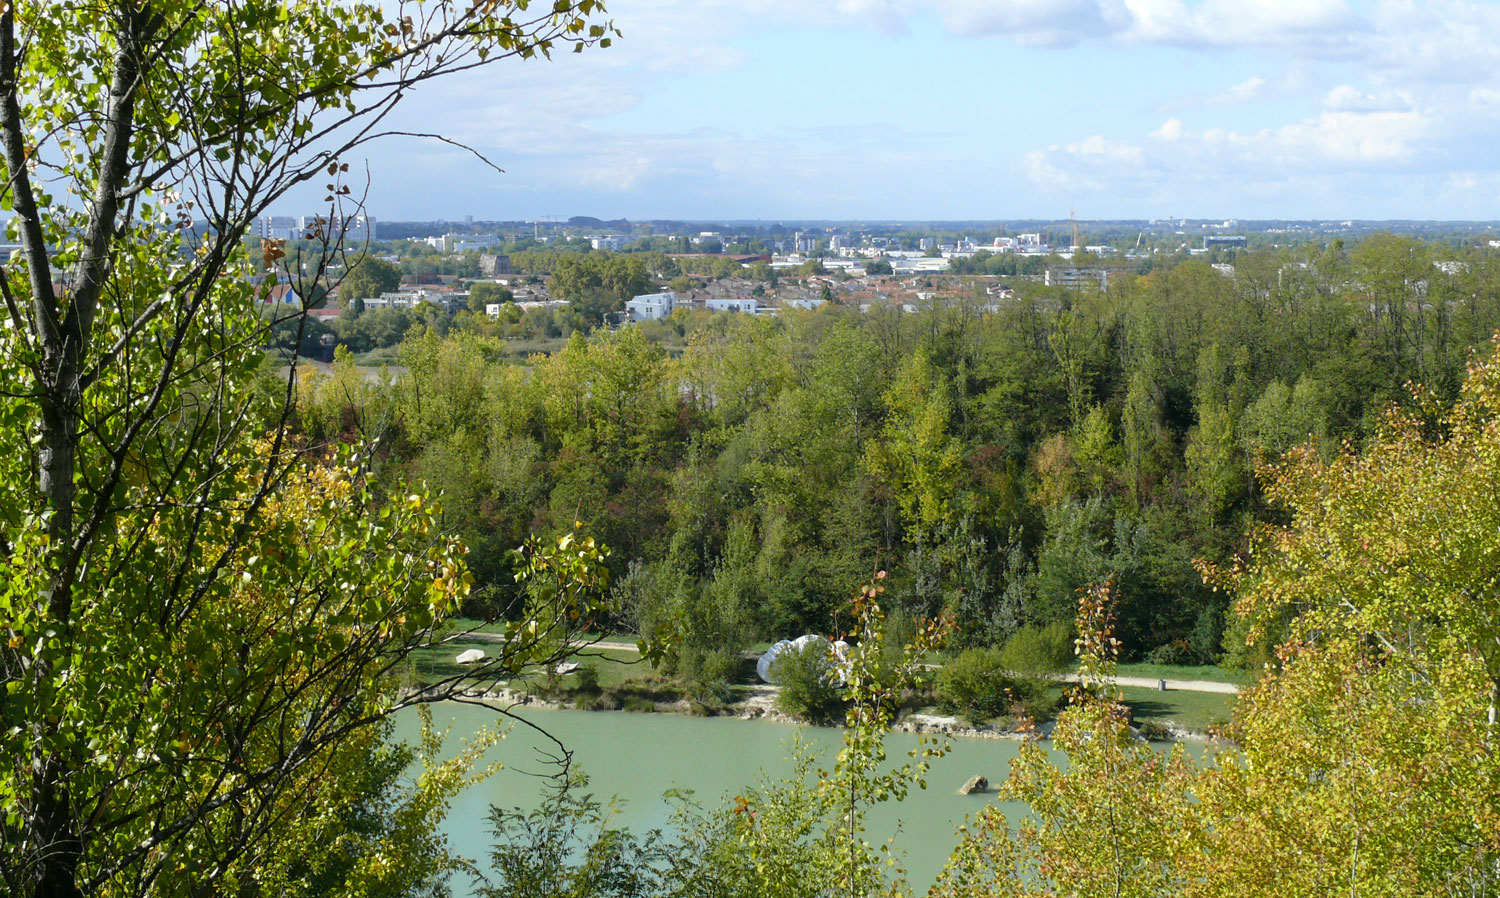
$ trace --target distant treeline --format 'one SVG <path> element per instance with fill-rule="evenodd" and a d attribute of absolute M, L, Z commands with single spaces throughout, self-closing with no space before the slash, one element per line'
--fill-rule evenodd
<path fill-rule="evenodd" d="M 996 309 L 982 296 L 941 300 L 919 314 L 826 307 L 773 319 L 699 315 L 686 322 L 686 350 L 672 358 L 636 327 L 574 335 L 564 350 L 521 366 L 501 362 L 503 342 L 469 333 L 413 335 L 400 348 L 408 373 L 389 389 L 368 385 L 345 356 L 330 377 L 303 386 L 301 425 L 313 440 L 358 430 L 382 437 L 390 460 L 445 491 L 448 523 L 467 539 L 479 584 L 471 612 L 503 615 L 513 594 L 509 550 L 531 533 L 562 531 L 578 521 L 613 548 L 620 628 L 677 632 L 687 670 L 711 678 L 748 641 L 840 629 L 850 589 L 878 567 L 892 571 L 890 594 L 898 616 L 954 615 L 960 644 L 999 644 L 1022 625 L 1072 620 L 1078 588 L 1112 574 L 1118 582 L 1124 657 L 1179 663 L 1252 661 L 1259 650 L 1224 636 L 1226 599 L 1205 587 L 1194 560 L 1228 561 L 1241 548 L 1248 525 L 1276 517 L 1257 489 L 1256 467 L 1301 444 L 1328 455 L 1375 432 L 1387 404 L 1414 402 L 1408 383 L 1421 383 L 1440 403 L 1454 397 L 1472 347 L 1486 343 L 1500 324 L 1500 253 L 1440 251 L 1413 240 L 1382 235 L 1315 254 L 1240 253 L 1232 276 L 1194 259 L 1143 276 L 1121 275 L 1103 292 L 1030 291 Z"/>

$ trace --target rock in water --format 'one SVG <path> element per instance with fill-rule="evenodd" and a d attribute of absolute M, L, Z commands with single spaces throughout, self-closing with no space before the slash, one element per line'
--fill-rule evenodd
<path fill-rule="evenodd" d="M 486 652 L 482 649 L 476 649 L 465 650 L 456 657 L 455 662 L 460 665 L 465 665 L 475 663 L 486 659 Z"/>
<path fill-rule="evenodd" d="M 960 789 L 960 793 L 964 795 L 987 792 L 988 788 L 988 779 L 982 775 L 975 775 L 966 782 Z"/>

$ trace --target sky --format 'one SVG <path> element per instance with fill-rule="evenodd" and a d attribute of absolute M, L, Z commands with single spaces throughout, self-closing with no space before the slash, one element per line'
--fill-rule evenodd
<path fill-rule="evenodd" d="M 599 218 L 940 220 L 1100 218 L 1500 219 L 1500 2 L 1447 0 L 608 0 L 608 15 L 623 34 L 612 47 L 544 61 L 508 61 L 421 87 L 398 113 L 399 127 L 443 134 L 477 148 L 506 171 L 497 174 L 450 145 L 413 138 L 391 139 L 368 148 L 369 213 L 384 220 Z"/>

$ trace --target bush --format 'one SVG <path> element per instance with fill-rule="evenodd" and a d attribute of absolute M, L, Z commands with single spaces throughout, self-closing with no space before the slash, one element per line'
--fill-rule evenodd
<path fill-rule="evenodd" d="M 1044 625 L 1034 625 L 1021 628 L 1008 639 L 1001 652 L 1001 660 L 1006 670 L 1013 673 L 1043 676 L 1064 671 L 1071 666 L 1074 655 L 1074 629 L 1070 623 L 1059 621 Z"/>
<path fill-rule="evenodd" d="M 1175 640 L 1156 647 L 1145 655 L 1145 660 L 1150 664 L 1173 666 L 1183 666 L 1201 663 L 1201 659 L 1184 640 Z"/>
<path fill-rule="evenodd" d="M 680 649 L 675 673 L 691 697 L 700 701 L 724 702 L 730 697 L 729 684 L 735 679 L 740 666 L 738 653 L 727 649 L 705 649 L 694 646 L 685 646 Z"/>
<path fill-rule="evenodd" d="M 1054 718 L 1059 710 L 1065 703 L 1061 689 L 1055 688 L 1051 681 L 1038 678 L 1023 678 L 1016 679 L 1020 708 L 1027 718 L 1033 721 L 1045 721 Z"/>
<path fill-rule="evenodd" d="M 781 688 L 776 702 L 779 709 L 790 715 L 818 722 L 827 721 L 843 709 L 842 695 L 834 677 L 829 647 L 822 641 L 805 646 L 801 651 L 789 649 L 777 656 L 770 668 L 771 677 Z"/>
<path fill-rule="evenodd" d="M 1154 720 L 1143 720 L 1138 722 L 1137 728 L 1141 737 L 1150 741 L 1158 742 L 1171 740 L 1172 736 L 1171 731 L 1165 723 Z"/>
<path fill-rule="evenodd" d="M 600 676 L 598 669 L 594 667 L 585 665 L 578 668 L 575 672 L 575 680 L 572 691 L 577 695 L 592 697 L 597 696 L 601 693 Z"/>
<path fill-rule="evenodd" d="M 1004 714 L 1019 697 L 1016 681 L 1009 675 L 1000 651 L 992 648 L 974 648 L 966 650 L 942 669 L 937 678 L 937 685 L 944 709 L 962 716 L 974 725 L 979 725 L 994 717 Z"/>

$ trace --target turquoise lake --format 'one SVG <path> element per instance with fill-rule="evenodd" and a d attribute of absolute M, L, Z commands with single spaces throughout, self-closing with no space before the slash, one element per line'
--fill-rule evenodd
<path fill-rule="evenodd" d="M 710 808 L 754 783 L 761 774 L 777 777 L 791 773 L 791 745 L 797 737 L 820 751 L 821 766 L 831 767 L 842 731 L 725 717 L 700 718 L 668 714 L 529 710 L 519 712 L 557 737 L 573 752 L 573 761 L 590 779 L 588 791 L 603 802 L 613 795 L 624 801 L 617 822 L 639 832 L 667 824 L 671 807 L 661 796 L 667 789 L 691 789 L 698 804 Z M 997 784 L 1005 778 L 1020 745 L 1008 740 L 953 739 L 949 754 L 932 762 L 925 790 L 912 789 L 904 801 L 876 806 L 867 822 L 871 842 L 893 836 L 913 887 L 924 891 L 934 880 L 957 841 L 956 829 L 964 819 L 995 799 L 993 795 L 962 796 L 957 790 L 977 773 Z M 525 726 L 509 725 L 508 735 L 486 759 L 504 763 L 504 770 L 458 796 L 444 825 L 451 848 L 471 859 L 486 861 L 491 840 L 487 818 L 490 806 L 535 808 L 546 786 L 536 775 L 553 771 L 541 751 L 555 752 L 557 747 Z M 504 719 L 489 709 L 466 704 L 434 707 L 434 724 L 450 726 L 450 744 L 486 725 L 501 726 Z M 887 738 L 888 755 L 897 759 L 917 744 L 915 735 L 892 734 Z M 417 716 L 411 713 L 398 720 L 397 738 L 413 740 L 417 733 Z M 472 895 L 468 882 L 451 882 L 455 898 Z M 1023 812 L 1022 805 L 1000 803 L 1012 821 Z"/>

